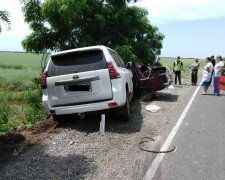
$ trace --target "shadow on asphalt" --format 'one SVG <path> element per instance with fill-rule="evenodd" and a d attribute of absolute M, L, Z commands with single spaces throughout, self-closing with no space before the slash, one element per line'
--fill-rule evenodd
<path fill-rule="evenodd" d="M 38 124 L 34 125 L 33 126 L 28 128 L 26 127 L 16 130 L 12 130 L 9 132 L 5 134 L 0 135 L 0 168 L 5 164 L 12 158 L 23 152 L 27 149 L 27 147 L 31 146 L 40 142 L 52 133 L 54 133 L 57 122 L 55 122 L 51 120 L 44 120 Z"/>
<path fill-rule="evenodd" d="M 161 92 L 159 92 L 157 98 L 156 96 L 154 100 L 159 101 L 172 102 L 176 102 L 178 99 L 179 95 L 167 93 Z"/>
<path fill-rule="evenodd" d="M 111 133 L 130 133 L 139 132 L 142 126 L 143 121 L 143 117 L 141 113 L 141 105 L 140 100 L 136 100 L 132 103 L 131 108 L 131 120 L 129 121 L 125 121 L 118 116 L 116 116 L 114 111 L 108 112 L 106 114 L 106 123 L 105 128 L 106 126 L 106 132 Z M 79 119 L 75 116 L 69 116 L 59 121 L 58 128 L 69 128 L 77 130 L 81 132 L 90 133 L 98 132 L 99 130 L 99 126 L 101 118 L 101 114 L 89 114 L 83 119 Z"/>
<path fill-rule="evenodd" d="M 93 159 L 88 158 L 83 155 L 71 154 L 63 156 L 58 154 L 45 153 L 48 151 L 45 146 L 37 146 L 31 151 L 27 151 L 20 156 L 16 158 L 14 162 L 7 165 L 4 168 L 0 169 L 0 173 L 1 175 L 0 179 L 58 179 L 85 179 L 85 175 L 96 168 L 93 165 Z"/>
<path fill-rule="evenodd" d="M 209 94 L 202 94 L 205 96 L 215 96 L 216 97 L 225 96 L 225 94 L 221 94 L 218 96 L 217 96 L 212 93 L 207 93 Z"/>
<path fill-rule="evenodd" d="M 16 149 L 19 149 L 25 140 L 25 137 L 22 135 L 18 133 L 7 133 L 9 134 L 0 136 L 0 168 L 2 164 L 8 161 L 13 154 L 14 154 Z"/>

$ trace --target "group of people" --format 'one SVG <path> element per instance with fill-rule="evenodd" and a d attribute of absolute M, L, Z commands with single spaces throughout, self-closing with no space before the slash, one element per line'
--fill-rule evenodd
<path fill-rule="evenodd" d="M 221 56 L 217 56 L 215 60 L 213 55 L 211 58 L 209 57 L 206 58 L 206 64 L 203 70 L 203 77 L 201 82 L 201 86 L 203 86 L 203 90 L 202 94 L 207 94 L 208 88 L 210 85 L 213 77 L 214 83 L 214 95 L 220 96 L 219 82 L 221 75 L 221 73 L 224 68 L 224 63 Z"/>
<path fill-rule="evenodd" d="M 206 58 L 206 65 L 204 66 L 203 73 L 203 77 L 201 82 L 200 85 L 203 86 L 203 90 L 202 94 L 207 94 L 208 89 L 211 83 L 212 79 L 214 80 L 214 95 L 220 96 L 219 82 L 221 75 L 221 73 L 224 68 L 224 63 L 221 56 L 217 56 L 215 60 L 213 56 Z M 183 63 L 180 59 L 180 56 L 179 55 L 173 65 L 173 70 L 175 77 L 174 83 L 176 86 L 177 82 L 177 78 L 181 86 L 181 72 L 183 69 Z M 197 84 L 198 76 L 198 70 L 200 66 L 200 64 L 199 59 L 195 59 L 194 63 L 190 65 L 191 73 L 191 79 L 192 85 L 196 85 Z"/>

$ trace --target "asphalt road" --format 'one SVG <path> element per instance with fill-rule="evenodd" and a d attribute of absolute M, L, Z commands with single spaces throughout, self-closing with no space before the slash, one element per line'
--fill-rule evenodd
<path fill-rule="evenodd" d="M 221 96 L 205 95 L 201 95 L 201 88 L 194 100 L 179 129 L 172 142 L 177 148 L 175 152 L 169 153 L 165 155 L 153 179 L 156 180 L 225 180 L 225 91 L 221 91 Z M 210 86 L 209 93 L 213 93 L 213 88 Z"/>

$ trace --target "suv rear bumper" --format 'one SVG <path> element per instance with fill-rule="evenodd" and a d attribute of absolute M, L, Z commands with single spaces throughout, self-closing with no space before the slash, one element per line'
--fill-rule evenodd
<path fill-rule="evenodd" d="M 114 103 L 116 101 L 110 101 L 102 102 L 87 104 L 79 105 L 69 106 L 51 107 L 48 105 L 47 101 L 43 101 L 43 105 L 44 105 L 46 111 L 50 114 L 50 112 L 54 112 L 54 114 L 59 115 L 68 114 L 72 114 L 81 113 L 97 111 L 110 109 L 108 104 L 110 103 Z"/>
<path fill-rule="evenodd" d="M 73 114 L 91 112 L 105 110 L 118 107 L 122 107 L 126 102 L 126 90 L 125 86 L 122 85 L 125 83 L 123 83 L 121 78 L 119 78 L 111 81 L 112 85 L 113 99 L 100 102 L 83 104 L 77 105 L 73 105 L 67 106 L 69 105 L 63 106 L 64 105 L 57 107 L 52 107 L 52 106 L 49 101 L 47 90 L 44 90 L 43 93 L 42 99 L 42 103 L 46 111 L 50 114 L 53 112 L 57 115 L 69 114 Z M 113 106 L 109 106 L 109 104 L 113 104 L 115 103 L 118 105 Z"/>

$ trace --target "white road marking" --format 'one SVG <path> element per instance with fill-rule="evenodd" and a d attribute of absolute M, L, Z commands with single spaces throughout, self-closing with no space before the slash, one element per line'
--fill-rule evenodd
<path fill-rule="evenodd" d="M 172 130 L 164 143 L 161 148 L 160 151 L 164 151 L 168 150 L 169 147 L 177 132 L 185 117 L 190 107 L 194 100 L 194 99 L 198 92 L 201 86 L 198 86 L 191 98 L 181 115 L 176 124 Z M 154 160 L 147 172 L 144 178 L 144 180 L 151 180 L 154 176 L 161 162 L 162 161 L 165 154 L 166 153 L 161 153 L 157 155 Z"/>

